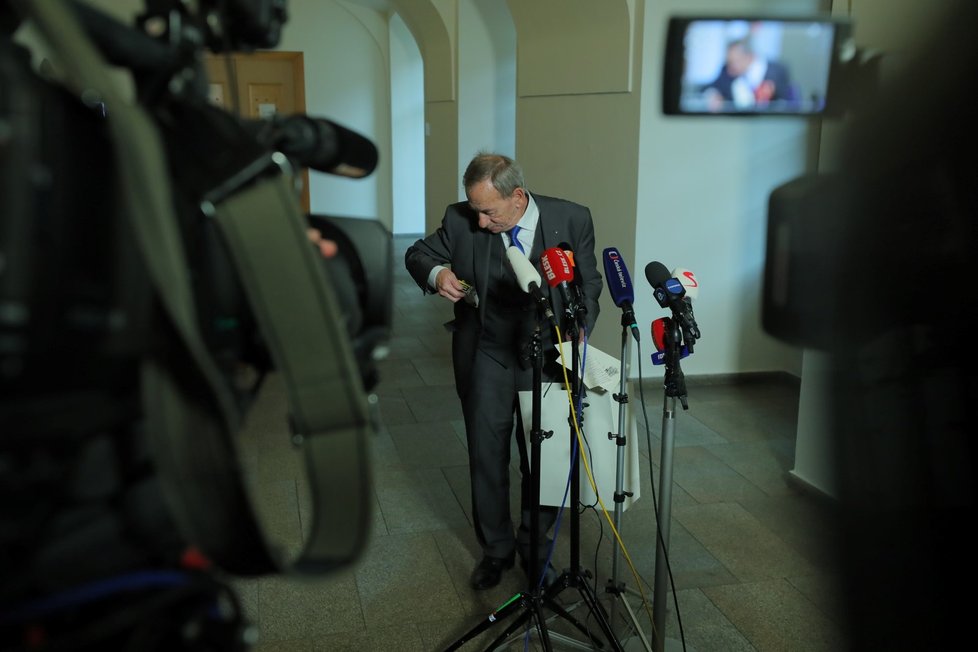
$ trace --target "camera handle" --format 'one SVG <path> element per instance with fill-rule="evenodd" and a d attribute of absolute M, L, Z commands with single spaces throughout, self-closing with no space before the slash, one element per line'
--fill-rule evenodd
<path fill-rule="evenodd" d="M 260 177 L 218 204 L 205 203 L 202 209 L 218 223 L 276 368 L 282 371 L 289 397 L 295 444 L 304 448 L 312 471 L 310 475 L 315 506 L 314 523 L 306 548 L 294 565 L 296 570 L 318 573 L 351 561 L 362 551 L 370 526 L 369 473 L 366 436 L 374 427 L 345 327 L 337 317 L 342 313 L 317 253 L 309 244 L 304 219 L 288 182 L 287 161 L 284 155 L 274 154 L 271 158 L 283 173 Z M 348 508 L 352 488 L 356 509 Z"/>

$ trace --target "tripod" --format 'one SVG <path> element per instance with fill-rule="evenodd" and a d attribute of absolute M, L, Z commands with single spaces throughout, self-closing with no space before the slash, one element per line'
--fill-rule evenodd
<path fill-rule="evenodd" d="M 540 425 L 543 357 L 540 326 L 541 314 L 534 329 L 529 349 L 532 362 L 532 414 L 530 435 L 531 443 L 531 507 L 530 552 L 527 561 L 527 576 L 530 582 L 529 589 L 516 594 L 463 635 L 447 648 L 446 652 L 459 649 L 463 645 L 491 627 L 502 622 L 517 611 L 522 613 L 485 649 L 494 651 L 511 635 L 531 620 L 540 638 L 543 648 L 548 652 L 552 650 L 551 638 L 561 638 L 584 649 L 593 649 L 594 645 L 586 647 L 577 641 L 549 631 L 544 612 L 545 607 L 566 620 L 586 636 L 599 648 L 602 644 L 585 627 L 554 599 L 563 587 L 572 585 L 567 577 L 561 577 L 545 590 L 536 579 L 540 577 L 539 561 L 537 551 L 539 532 L 541 445 L 542 440 L 552 436 L 552 432 L 544 432 Z M 603 629 L 607 635 L 612 636 L 610 629 L 600 612 L 596 612 Z M 575 519 L 572 517 L 572 531 L 576 538 Z M 577 516 L 576 501 L 572 513 L 573 517 Z M 592 609 L 599 606 L 592 600 Z"/>
<path fill-rule="evenodd" d="M 581 452 L 576 445 L 576 429 L 572 420 L 570 424 L 571 450 L 570 488 L 571 492 L 571 565 L 557 578 L 547 595 L 556 595 L 566 589 L 576 589 L 583 603 L 594 617 L 612 649 L 621 652 L 622 648 L 613 631 L 609 622 L 588 581 L 589 577 L 580 564 L 580 514 L 578 508 L 580 497 L 579 461 Z M 577 325 L 577 315 L 573 315 L 566 321 L 569 325 L 568 332 L 572 350 L 572 372 L 570 377 L 572 406 L 577 424 L 583 424 L 583 415 L 579 409 L 581 390 L 580 371 L 578 367 L 579 351 L 579 333 Z"/>
<path fill-rule="evenodd" d="M 628 399 L 627 384 L 630 356 L 630 345 L 629 332 L 634 322 L 623 313 L 622 322 L 620 376 L 619 393 L 614 396 L 615 401 L 619 403 L 618 433 L 609 433 L 608 438 L 615 441 L 617 447 L 616 464 L 616 487 L 614 497 L 614 524 L 616 531 L 621 532 L 621 519 L 625 500 L 633 494 L 625 491 L 623 486 L 626 437 L 626 419 Z M 638 597 L 643 597 L 636 590 L 625 587 L 624 582 L 619 582 L 618 568 L 620 553 L 619 548 L 616 544 L 613 551 L 612 564 L 612 575 L 607 584 L 606 591 L 614 596 L 615 600 L 611 608 L 611 620 L 614 621 L 619 602 L 624 607 L 635 631 L 645 650 L 651 652 L 651 645 L 643 632 L 636 615 L 625 597 L 626 592 Z"/>

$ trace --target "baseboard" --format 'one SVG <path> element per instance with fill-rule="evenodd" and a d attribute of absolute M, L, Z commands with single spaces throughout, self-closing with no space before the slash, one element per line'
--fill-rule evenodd
<path fill-rule="evenodd" d="M 684 375 L 685 382 L 687 387 L 730 386 L 744 386 L 764 384 L 779 384 L 800 390 L 800 378 L 788 372 L 782 371 L 765 371 L 763 372 L 744 372 L 720 374 L 706 374 Z M 661 380 L 652 381 L 646 378 L 645 384 L 661 385 Z"/>
<path fill-rule="evenodd" d="M 838 506 L 838 498 L 826 492 L 820 488 L 808 482 L 798 475 L 792 470 L 785 473 L 786 483 L 800 493 L 811 497 L 828 506 Z"/>
<path fill-rule="evenodd" d="M 775 383 L 793 386 L 800 388 L 800 378 L 784 371 L 765 371 L 763 372 L 745 372 L 722 374 L 708 374 L 684 375 L 687 385 L 705 386 L 720 385 L 736 385 L 769 384 Z"/>

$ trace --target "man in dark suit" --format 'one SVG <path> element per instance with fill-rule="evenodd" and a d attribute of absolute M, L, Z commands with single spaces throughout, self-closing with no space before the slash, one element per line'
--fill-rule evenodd
<path fill-rule="evenodd" d="M 440 228 L 406 250 L 405 263 L 408 271 L 425 293 L 436 293 L 454 302 L 454 320 L 447 325 L 453 333 L 452 349 L 456 389 L 462 405 L 467 435 L 475 531 L 484 556 L 470 578 L 473 589 L 484 589 L 497 585 L 504 570 L 513 566 L 517 548 L 525 571 L 532 553 L 540 563 L 546 560 L 551 541 L 548 534 L 557 513 L 554 507 L 541 508 L 537 551 L 529 550 L 531 513 L 527 455 L 518 408 L 518 392 L 532 389 L 532 363 L 524 353 L 540 316 L 532 298 L 520 289 L 506 258 L 505 247 L 517 246 L 538 269 L 542 252 L 562 244 L 570 244 L 587 316 L 579 334 L 589 333 L 597 319 L 602 281 L 595 258 L 593 224 L 589 208 L 569 201 L 528 193 L 519 164 L 504 155 L 481 153 L 470 162 L 462 178 L 468 201 L 448 205 Z M 515 536 L 509 505 L 509 465 L 515 414 L 522 471 L 521 523 Z M 554 378 L 556 335 L 546 322 L 540 325 L 547 378 Z M 542 284 L 559 319 L 566 309 L 561 295 Z M 548 583 L 556 576 L 552 566 L 546 568 Z"/>
<path fill-rule="evenodd" d="M 797 102 L 798 98 L 785 65 L 761 56 L 754 51 L 749 36 L 730 42 L 727 47 L 725 62 L 717 77 L 704 88 L 704 94 L 711 109 L 718 112 L 725 103 L 732 104 L 734 108 L 744 110 L 763 110 L 773 102 Z"/>

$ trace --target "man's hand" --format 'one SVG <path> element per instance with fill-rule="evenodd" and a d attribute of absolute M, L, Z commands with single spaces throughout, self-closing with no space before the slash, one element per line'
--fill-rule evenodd
<path fill-rule="evenodd" d="M 773 81 L 771 80 L 764 80 L 755 90 L 755 97 L 758 104 L 766 104 L 771 101 L 777 89 Z"/>
<path fill-rule="evenodd" d="M 446 268 L 439 272 L 435 279 L 435 287 L 438 294 L 448 299 L 454 303 L 461 299 L 466 295 L 463 287 L 458 279 L 451 269 Z"/>
<path fill-rule="evenodd" d="M 314 228 L 307 228 L 307 235 L 309 239 L 316 247 L 324 258 L 331 258 L 337 254 L 338 250 L 338 245 L 332 240 L 324 238 L 319 230 Z"/>

